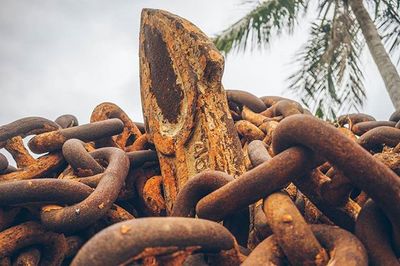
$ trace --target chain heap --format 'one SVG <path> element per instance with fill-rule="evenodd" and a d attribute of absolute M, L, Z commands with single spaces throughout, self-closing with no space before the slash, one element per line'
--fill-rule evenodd
<path fill-rule="evenodd" d="M 340 116 L 334 124 L 320 120 L 294 100 L 273 96 L 257 97 L 244 91 L 223 89 L 220 84 L 223 62 L 204 36 L 192 23 L 164 11 L 144 10 L 142 14 L 141 57 L 142 98 L 145 124 L 133 122 L 121 108 L 111 103 L 102 103 L 93 110 L 89 124 L 79 125 L 74 115 L 64 115 L 53 121 L 39 117 L 26 117 L 0 127 L 0 147 L 8 151 L 16 162 L 16 167 L 10 166 L 6 157 L 0 153 L 0 265 L 299 265 L 399 265 L 400 251 L 400 111 L 394 112 L 388 121 L 377 121 L 367 114 L 351 114 Z M 174 54 L 174 49 L 180 50 L 185 45 L 186 54 Z M 32 134 L 26 149 L 23 139 Z"/>

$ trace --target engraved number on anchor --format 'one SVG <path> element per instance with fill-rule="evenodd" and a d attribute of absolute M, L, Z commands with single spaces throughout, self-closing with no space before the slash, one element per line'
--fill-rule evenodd
<path fill-rule="evenodd" d="M 195 164 L 195 168 L 197 172 L 200 172 L 208 168 L 207 148 L 203 142 L 199 141 L 194 143 L 194 150 Z"/>

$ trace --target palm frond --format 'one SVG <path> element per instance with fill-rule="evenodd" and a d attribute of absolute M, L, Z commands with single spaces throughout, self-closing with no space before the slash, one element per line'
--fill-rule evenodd
<path fill-rule="evenodd" d="M 383 3 L 381 9 L 377 17 L 378 28 L 386 47 L 391 55 L 395 58 L 397 65 L 400 65 L 400 19 L 400 0 L 379 0 Z"/>
<path fill-rule="evenodd" d="M 339 9 L 335 5 L 335 11 L 332 19 L 330 20 L 325 17 L 317 23 L 313 23 L 311 28 L 310 37 L 305 47 L 297 54 L 296 61 L 300 64 L 301 68 L 288 78 L 290 84 L 288 89 L 298 95 L 315 113 L 318 116 L 330 119 L 334 119 L 337 113 L 359 108 L 361 108 L 366 97 L 363 81 L 363 75 L 359 66 L 360 64 L 359 59 L 363 46 L 360 38 L 358 25 L 351 13 L 347 12 L 346 9 Z"/>
<path fill-rule="evenodd" d="M 257 4 L 248 14 L 215 37 L 214 42 L 217 48 L 226 54 L 235 49 L 239 50 L 241 49 L 245 50 L 250 40 L 252 48 L 257 47 L 262 47 L 266 45 L 270 42 L 270 38 L 273 33 L 279 35 L 285 30 L 291 33 L 295 27 L 300 10 L 306 12 L 308 0 L 267 0 L 256 3 Z"/>

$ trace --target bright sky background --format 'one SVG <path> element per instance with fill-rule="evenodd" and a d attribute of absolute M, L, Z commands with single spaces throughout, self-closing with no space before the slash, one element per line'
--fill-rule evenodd
<path fill-rule="evenodd" d="M 139 81 L 138 40 L 141 9 L 145 7 L 166 9 L 191 21 L 211 37 L 237 20 L 248 11 L 249 6 L 241 4 L 244 0 L 203 0 L 199 1 L 177 0 L 160 1 L 118 0 L 114 1 L 106 0 L 0 0 L 0 126 L 26 116 L 42 116 L 53 120 L 60 115 L 70 113 L 78 117 L 80 124 L 88 122 L 92 111 L 97 104 L 106 101 L 114 102 L 123 108 L 134 121 L 142 121 Z M 255 51 L 230 55 L 226 62 L 223 81 L 225 88 L 243 89 L 258 96 L 277 95 L 291 96 L 284 92 L 286 78 L 293 70 L 293 56 L 308 37 L 309 21 L 304 18 L 295 34 L 290 37 L 282 37 L 273 42 L 268 51 Z M 387 119 L 394 110 L 372 59 L 366 52 L 364 63 L 368 101 L 363 111 L 374 116 L 378 119 Z"/>

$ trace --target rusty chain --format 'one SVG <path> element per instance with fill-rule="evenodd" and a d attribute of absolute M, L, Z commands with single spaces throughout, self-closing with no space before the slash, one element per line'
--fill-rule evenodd
<path fill-rule="evenodd" d="M 0 265 L 298 265 L 399 265 L 400 248 L 400 111 L 395 111 L 387 121 L 379 121 L 367 114 L 356 113 L 339 116 L 337 121 L 329 122 L 316 118 L 305 107 L 293 100 L 277 96 L 258 97 L 246 91 L 222 89 L 223 58 L 204 34 L 188 21 L 165 11 L 147 9 L 142 12 L 140 45 L 141 83 L 144 124 L 135 122 L 117 105 L 106 102 L 95 107 L 87 124 L 80 125 L 74 115 L 62 115 L 53 121 L 38 117 L 23 118 L 0 127 L 0 147 L 6 150 L 0 154 Z M 22 139 L 33 135 L 26 147 Z M 5 151 L 9 153 L 16 165 L 8 161 Z"/>

